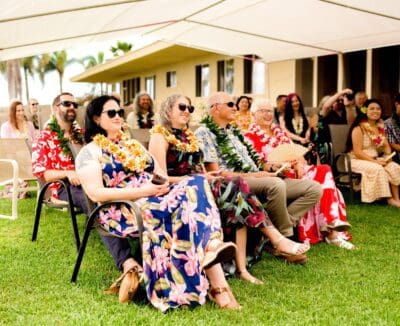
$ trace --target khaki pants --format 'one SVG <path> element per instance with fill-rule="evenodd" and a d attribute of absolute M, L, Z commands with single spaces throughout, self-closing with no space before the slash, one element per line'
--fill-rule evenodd
<path fill-rule="evenodd" d="M 275 227 L 284 235 L 288 237 L 293 235 L 293 228 L 309 209 L 315 205 L 319 200 L 322 194 L 322 189 L 319 183 L 311 180 L 305 180 L 291 179 L 287 178 L 283 179 L 276 177 L 265 177 L 261 178 L 245 177 L 245 179 L 248 183 L 252 192 L 256 194 L 260 201 L 267 204 L 266 210 Z"/>

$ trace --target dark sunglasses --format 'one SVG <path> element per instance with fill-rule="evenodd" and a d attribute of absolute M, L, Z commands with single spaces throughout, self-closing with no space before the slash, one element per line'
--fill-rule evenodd
<path fill-rule="evenodd" d="M 104 111 L 101 113 L 107 113 L 107 114 L 109 118 L 114 118 L 118 113 L 119 117 L 124 118 L 125 114 L 125 110 L 121 108 L 122 109 L 116 110 L 115 109 Z"/>
<path fill-rule="evenodd" d="M 183 113 L 187 108 L 189 112 L 189 113 L 193 113 L 195 108 L 193 107 L 195 106 L 188 105 L 181 103 L 178 105 L 179 111 L 180 109 Z"/>
<path fill-rule="evenodd" d="M 61 105 L 65 107 L 70 107 L 72 104 L 73 108 L 77 109 L 78 107 L 78 103 L 70 101 L 63 101 L 59 103 L 58 106 Z"/>
<path fill-rule="evenodd" d="M 39 104 L 37 103 L 31 103 L 31 105 L 36 106 Z"/>

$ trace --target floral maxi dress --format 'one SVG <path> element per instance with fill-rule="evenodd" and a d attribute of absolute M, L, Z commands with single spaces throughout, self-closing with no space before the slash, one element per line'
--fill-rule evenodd
<path fill-rule="evenodd" d="M 144 225 L 142 250 L 144 275 L 147 297 L 154 306 L 162 311 L 183 305 L 192 306 L 204 304 L 209 284 L 205 275 L 201 270 L 200 266 L 206 245 L 210 239 L 222 238 L 220 217 L 207 181 L 203 176 L 193 176 L 171 186 L 170 192 L 163 196 L 142 198 L 136 201 L 141 209 Z M 126 187 L 139 188 L 149 181 L 154 167 L 153 161 L 145 172 L 138 174 L 125 170 L 121 163 L 110 154 L 103 150 L 102 162 L 103 182 L 106 187 L 122 188 Z M 109 233 L 122 237 L 138 237 L 138 229 L 135 216 L 125 205 L 117 205 L 113 204 L 102 211 L 99 216 L 99 222 Z"/>

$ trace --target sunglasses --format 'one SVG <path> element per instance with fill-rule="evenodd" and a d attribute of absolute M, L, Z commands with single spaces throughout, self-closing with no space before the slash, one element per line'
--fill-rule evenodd
<path fill-rule="evenodd" d="M 235 105 L 235 103 L 231 101 L 230 102 L 216 103 L 214 104 L 218 105 L 216 104 L 224 105 L 224 104 L 228 106 L 229 108 L 233 108 Z"/>
<path fill-rule="evenodd" d="M 179 110 L 183 111 L 182 112 L 186 111 L 186 109 L 190 112 L 188 113 L 193 113 L 195 108 L 193 107 L 195 106 L 188 105 L 181 103 L 178 106 Z"/>
<path fill-rule="evenodd" d="M 37 103 L 31 103 L 32 106 L 37 106 L 39 104 Z"/>
<path fill-rule="evenodd" d="M 73 108 L 77 109 L 78 108 L 78 104 L 77 102 L 69 101 L 63 101 L 59 103 L 58 106 L 61 105 L 65 107 L 71 107 L 72 104 Z"/>
<path fill-rule="evenodd" d="M 109 118 L 114 118 L 118 113 L 119 117 L 124 118 L 125 114 L 125 110 L 121 108 L 122 109 L 116 110 L 115 109 L 104 111 L 101 113 L 107 113 L 107 114 Z"/>

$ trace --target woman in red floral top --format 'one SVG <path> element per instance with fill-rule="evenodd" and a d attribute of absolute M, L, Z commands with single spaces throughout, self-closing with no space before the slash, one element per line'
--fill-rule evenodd
<path fill-rule="evenodd" d="M 299 178 L 307 178 L 318 182 L 322 185 L 323 193 L 320 202 L 315 205 L 300 221 L 298 226 L 299 238 L 300 241 L 307 242 L 314 244 L 324 240 L 328 243 L 347 249 L 351 250 L 355 248 L 353 244 L 347 241 L 352 237 L 346 231 L 351 227 L 346 218 L 346 207 L 342 195 L 335 185 L 331 169 L 328 165 L 306 165 L 304 159 L 300 159 L 292 163 L 292 169 L 286 173 L 286 177 Z M 276 124 L 273 122 L 274 116 L 274 112 L 272 104 L 265 100 L 257 100 L 253 105 L 251 112 L 255 123 L 251 124 L 249 130 L 245 135 L 265 162 L 268 162 L 268 156 L 272 149 L 282 144 L 291 144 L 290 136 Z"/>

